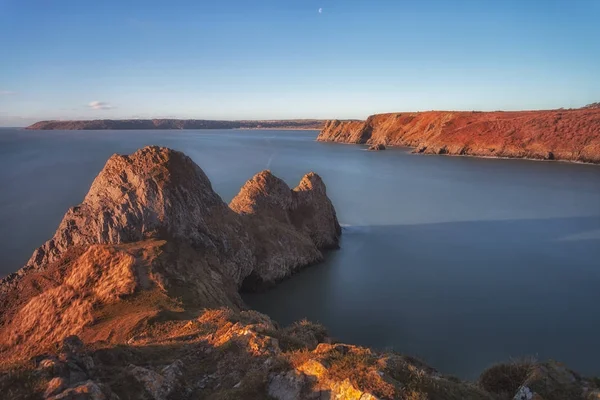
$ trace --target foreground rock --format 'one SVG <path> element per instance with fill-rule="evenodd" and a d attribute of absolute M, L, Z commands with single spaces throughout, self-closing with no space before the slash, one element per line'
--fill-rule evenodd
<path fill-rule="evenodd" d="M 441 111 L 383 114 L 370 116 L 366 121 L 328 121 L 316 140 L 348 143 L 367 144 L 385 143 L 389 145 L 414 147 L 416 152 L 420 153 L 542 159 L 600 163 L 600 108 L 591 106 L 582 109 L 510 112 L 445 112 Z"/>
<path fill-rule="evenodd" d="M 49 352 L 17 365 L 4 366 L 0 373 L 0 390 L 7 398 L 86 399 L 147 399 L 156 400 L 179 399 L 346 399 L 363 400 L 386 399 L 449 399 L 460 400 L 537 399 L 552 400 L 575 399 L 596 399 L 600 392 L 595 381 L 582 378 L 557 362 L 498 365 L 485 372 L 479 384 L 464 382 L 442 374 L 417 359 L 396 354 L 379 352 L 363 347 L 334 343 L 327 335 L 322 326 L 304 321 L 282 328 L 265 316 L 254 311 L 234 311 L 230 309 L 204 310 L 194 318 L 157 321 L 128 343 L 116 346 L 100 341 L 73 347 L 69 343 L 80 343 L 77 337 L 66 337 L 57 353 Z"/>
<path fill-rule="evenodd" d="M 182 153 L 160 147 L 147 147 L 129 156 L 113 156 L 96 179 L 82 204 L 68 211 L 53 238 L 36 251 L 25 268 L 0 283 L 0 394 L 6 399 L 86 399 L 95 400 L 146 399 L 150 400 L 189 399 L 458 399 L 539 398 L 593 398 L 598 389 L 594 381 L 583 379 L 560 365 L 551 363 L 512 367 L 497 366 L 485 372 L 478 385 L 445 376 L 414 358 L 334 342 L 322 326 L 304 320 L 283 328 L 259 312 L 247 310 L 237 291 L 274 283 L 304 266 L 322 260 L 322 249 L 337 247 L 341 229 L 321 178 L 311 172 L 293 189 L 266 170 L 248 181 L 228 207 L 223 203 L 200 168 Z"/>

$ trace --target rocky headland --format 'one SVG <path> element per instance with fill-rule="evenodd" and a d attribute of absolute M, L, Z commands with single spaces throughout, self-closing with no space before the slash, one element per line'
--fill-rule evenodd
<path fill-rule="evenodd" d="M 325 121 L 321 120 L 306 119 L 286 120 L 250 120 L 228 121 L 223 120 L 171 119 L 142 119 L 110 120 L 106 119 L 104 120 L 61 120 L 39 121 L 27 127 L 26 129 L 33 130 L 126 130 L 167 129 L 308 129 L 317 130 L 322 129 Z"/>
<path fill-rule="evenodd" d="M 600 108 L 592 104 L 581 109 L 507 112 L 451 112 L 441 111 L 397 113 L 373 115 L 364 121 L 346 121 L 330 120 L 326 124 L 316 140 L 325 141 L 373 145 L 400 146 L 414 147 L 416 153 L 439 154 L 490 157 L 523 158 L 545 160 L 556 160 L 595 163 L 600 163 Z"/>
<path fill-rule="evenodd" d="M 294 189 L 266 170 L 252 177 L 228 206 L 222 201 L 201 169 L 183 153 L 160 147 L 146 147 L 129 156 L 113 155 L 93 183 L 82 203 L 68 211 L 53 237 L 34 252 L 26 266 L 0 282 L 0 397 L 8 399 L 152 399 L 361 399 L 600 399 L 597 380 L 584 378 L 559 363 L 524 361 L 496 365 L 483 372 L 478 382 L 467 382 L 442 374 L 413 357 L 335 342 L 321 325 L 304 320 L 283 328 L 265 315 L 248 309 L 239 296 L 239 290 L 254 290 L 288 277 L 300 268 L 320 262 L 324 250 L 338 247 L 341 229 L 324 183 L 316 173 L 308 173 Z"/>

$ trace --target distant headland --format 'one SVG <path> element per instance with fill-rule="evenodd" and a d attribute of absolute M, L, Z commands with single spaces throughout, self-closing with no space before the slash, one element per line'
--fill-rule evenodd
<path fill-rule="evenodd" d="M 316 140 L 323 141 L 375 145 L 413 147 L 415 153 L 458 155 L 486 157 L 520 158 L 600 163 L 600 103 L 594 103 L 579 109 L 566 109 L 531 111 L 495 111 L 491 112 L 471 111 L 442 111 L 406 112 L 372 115 L 364 121 L 328 121 Z"/>
<path fill-rule="evenodd" d="M 182 129 L 296 129 L 319 130 L 324 127 L 325 120 L 307 119 L 279 120 L 239 120 L 235 121 L 217 120 L 179 119 L 137 119 L 115 120 L 106 119 L 102 120 L 59 120 L 39 121 L 27 127 L 26 129 L 33 130 L 117 130 Z"/>

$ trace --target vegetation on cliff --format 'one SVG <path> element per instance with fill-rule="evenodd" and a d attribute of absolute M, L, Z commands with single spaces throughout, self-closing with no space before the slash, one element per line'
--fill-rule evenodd
<path fill-rule="evenodd" d="M 377 144 L 414 147 L 417 153 L 541 159 L 600 163 L 600 108 L 592 106 L 580 109 L 536 111 L 502 112 L 448 112 L 440 111 L 382 114 L 370 116 L 365 122 L 353 121 L 346 122 L 333 120 L 326 123 L 316 140 L 373 145 Z"/>

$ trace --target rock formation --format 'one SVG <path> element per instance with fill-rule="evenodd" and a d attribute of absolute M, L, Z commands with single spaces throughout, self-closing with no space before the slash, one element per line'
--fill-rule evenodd
<path fill-rule="evenodd" d="M 317 130 L 323 128 L 324 120 L 303 119 L 291 120 L 246 120 L 234 121 L 204 120 L 154 119 L 132 119 L 130 120 L 62 120 L 40 121 L 26 128 L 32 130 L 134 130 L 157 129 L 313 129 Z"/>
<path fill-rule="evenodd" d="M 373 144 L 367 149 L 370 151 L 377 151 L 386 150 L 386 148 L 384 144 L 380 143 L 378 144 Z"/>
<path fill-rule="evenodd" d="M 336 248 L 341 230 L 333 206 L 327 197 L 325 186 L 320 177 L 313 173 L 305 175 L 298 186 L 292 190 L 280 179 L 274 176 L 268 171 L 263 171 L 247 181 L 238 194 L 230 203 L 230 208 L 242 216 L 245 225 L 255 238 L 254 245 L 257 250 L 255 253 L 258 258 L 253 273 L 248 276 L 245 283 L 245 289 L 255 289 L 265 284 L 272 283 L 288 275 L 300 265 L 308 265 L 322 260 L 322 255 L 318 249 Z M 282 269 L 282 265 L 289 266 Z"/>
<path fill-rule="evenodd" d="M 271 284 L 291 274 L 299 268 L 322 260 L 321 250 L 336 246 L 341 231 L 332 205 L 326 195 L 325 185 L 316 174 L 307 174 L 293 192 L 282 181 L 265 171 L 250 180 L 229 208 L 213 190 L 210 182 L 201 169 L 183 153 L 160 147 L 146 147 L 129 156 L 113 155 L 93 183 L 83 202 L 67 212 L 53 238 L 37 249 L 25 267 L 4 279 L 0 287 L 0 304 L 5 306 L 3 322 L 12 326 L 5 337 L 11 345 L 38 346 L 48 339 L 59 340 L 61 335 L 75 334 L 95 320 L 93 311 L 141 290 L 155 290 L 187 299 L 186 303 L 198 307 L 226 306 L 239 309 L 242 305 L 237 292 L 247 278 L 254 284 Z"/>
<path fill-rule="evenodd" d="M 133 399 L 357 399 L 496 399 L 507 394 L 516 398 L 594 398 L 600 393 L 594 380 L 583 379 L 557 363 L 537 363 L 524 366 L 497 366 L 485 372 L 477 385 L 446 376 L 413 358 L 333 342 L 323 327 L 305 320 L 282 328 L 265 315 L 246 309 L 237 290 L 274 283 L 304 266 L 322 260 L 322 249 L 337 247 L 341 230 L 321 177 L 309 172 L 293 190 L 266 170 L 249 180 L 229 205 L 223 203 L 200 168 L 182 153 L 159 147 L 146 147 L 131 155 L 111 157 L 81 204 L 68 211 L 53 238 L 37 250 L 25 267 L 0 283 L 0 394 L 6 399 L 79 399 L 102 400 Z"/>
<path fill-rule="evenodd" d="M 370 116 L 365 122 L 350 121 L 346 122 L 333 120 L 326 123 L 317 140 L 361 144 L 378 144 L 413 147 L 419 153 L 541 159 L 600 163 L 600 108 L 588 107 L 583 109 L 510 112 L 445 112 L 441 111 L 383 114 Z"/>

